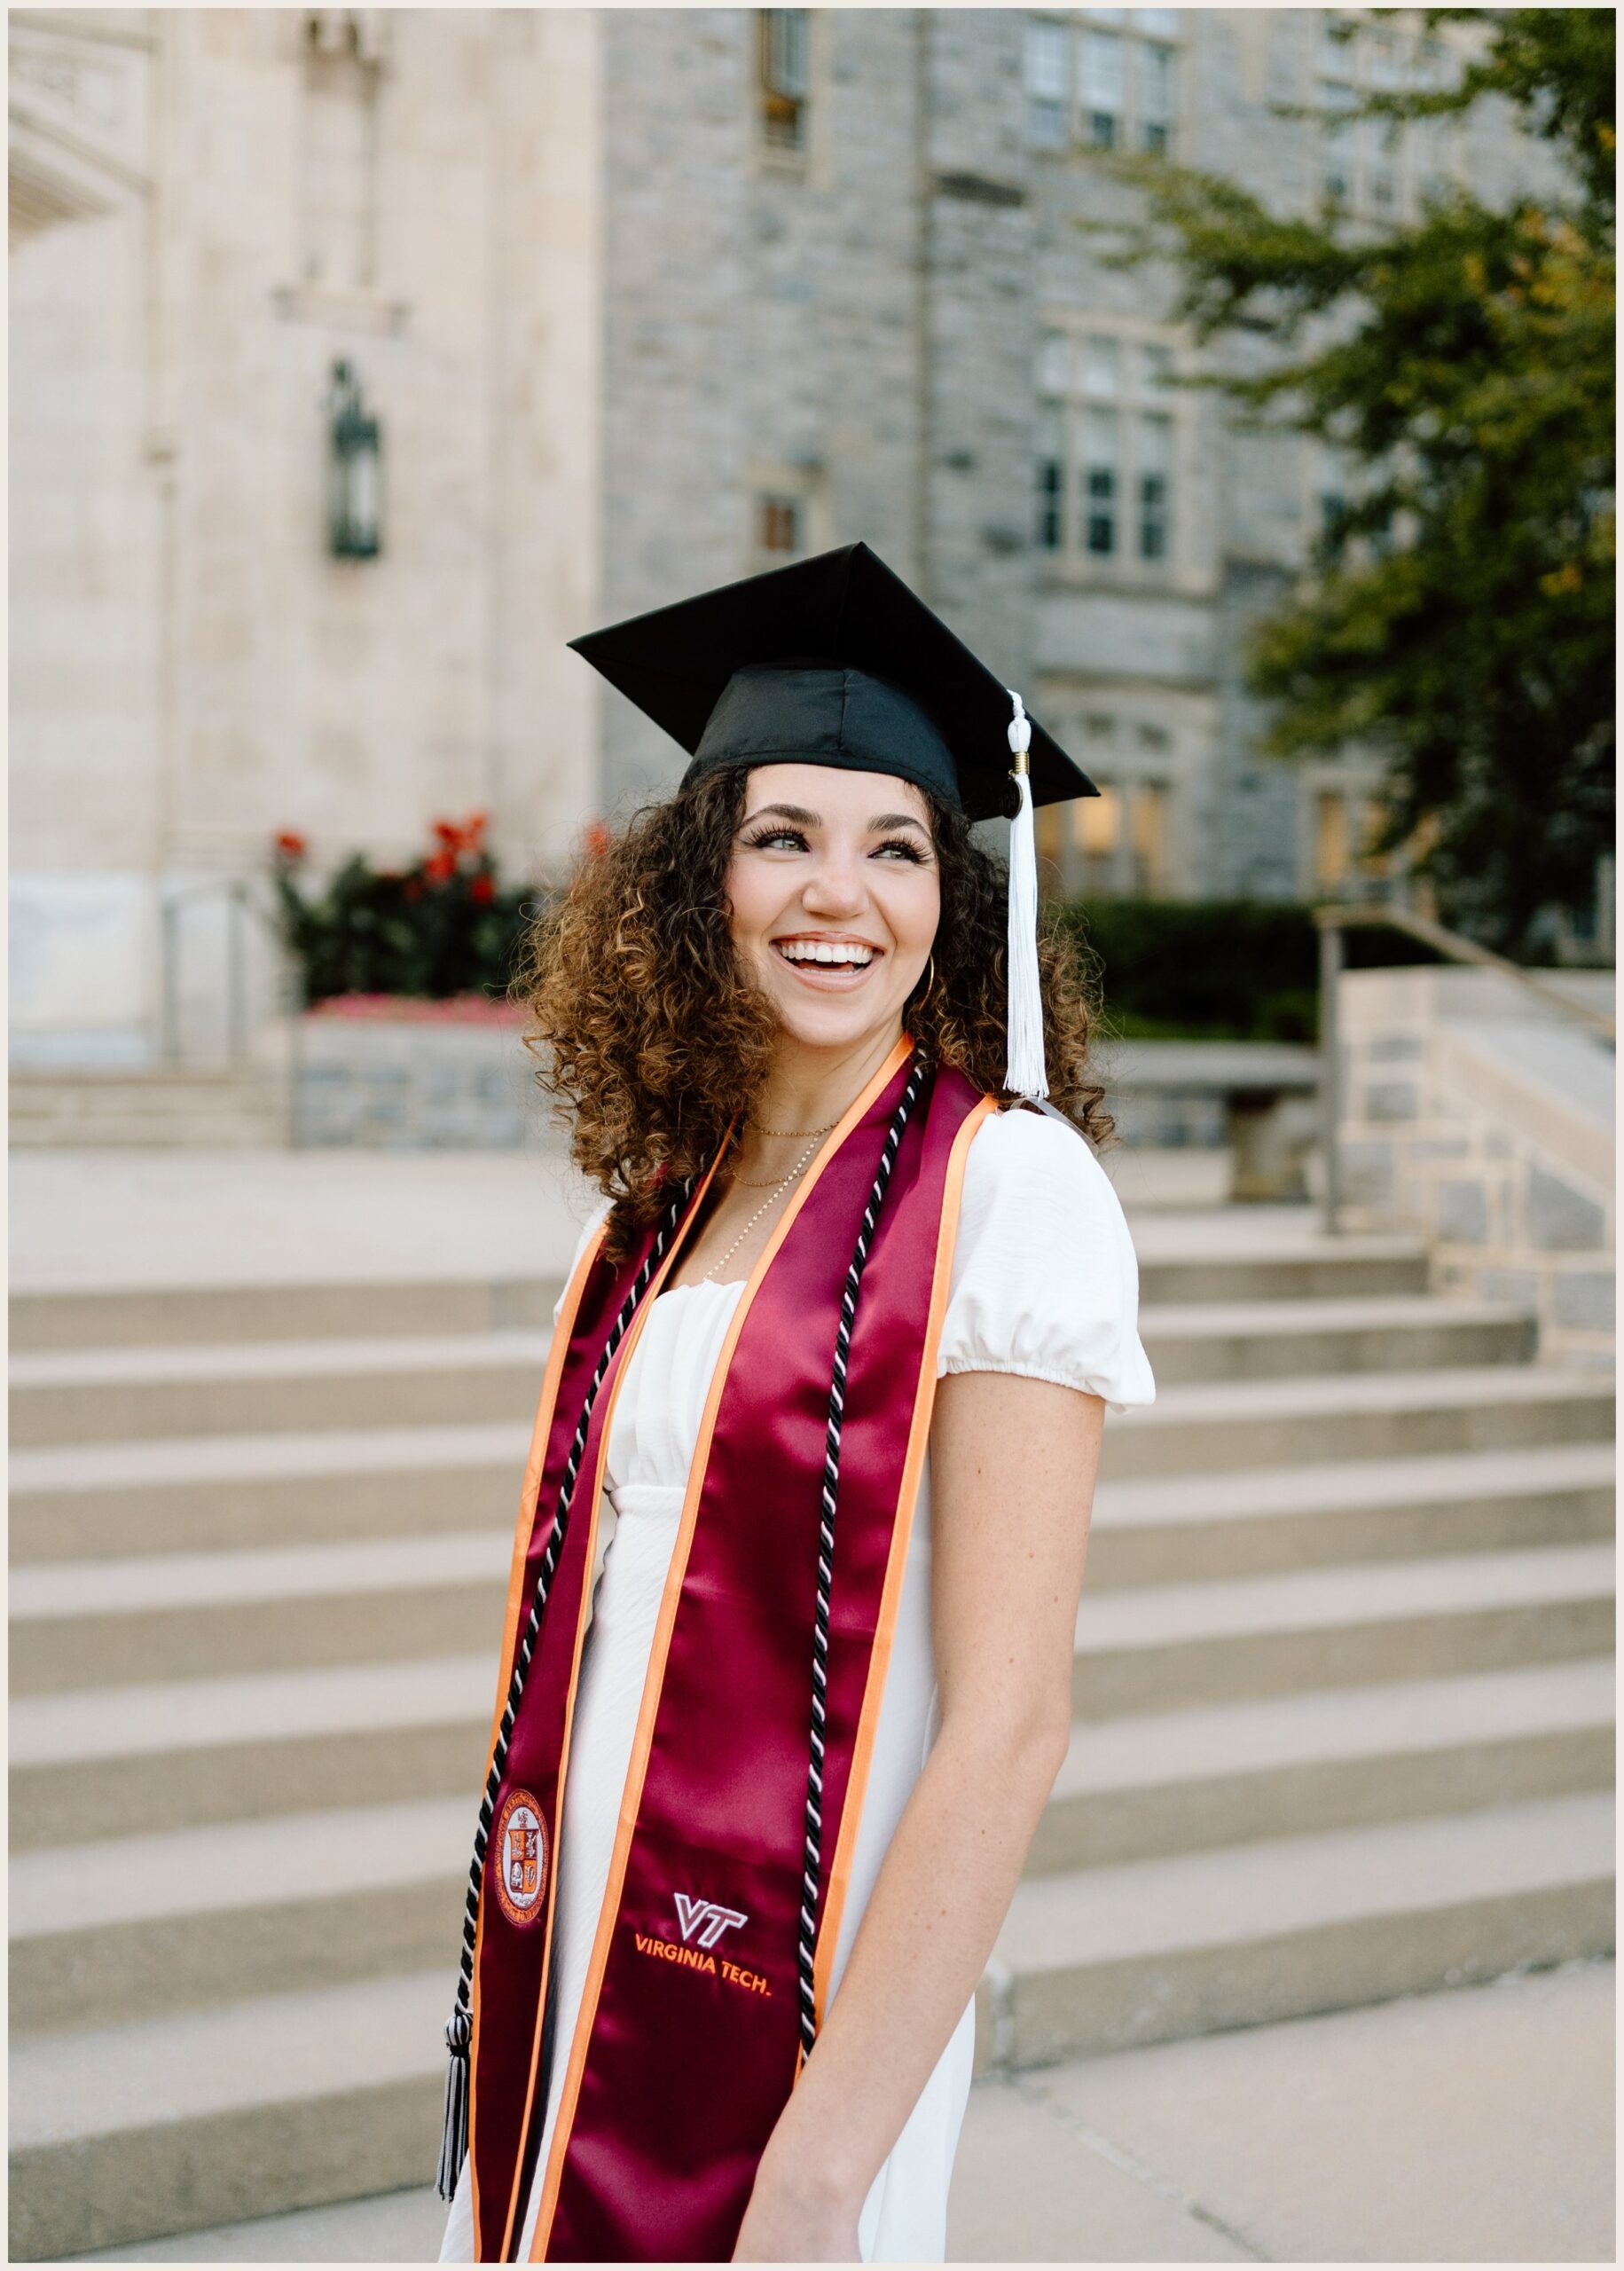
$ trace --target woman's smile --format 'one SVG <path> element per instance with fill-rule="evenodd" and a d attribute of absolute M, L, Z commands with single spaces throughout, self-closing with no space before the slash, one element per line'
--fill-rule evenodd
<path fill-rule="evenodd" d="M 778 953 L 802 982 L 820 991 L 851 992 L 859 989 L 885 953 L 883 946 L 844 932 L 798 931 L 775 938 L 773 942 Z"/>

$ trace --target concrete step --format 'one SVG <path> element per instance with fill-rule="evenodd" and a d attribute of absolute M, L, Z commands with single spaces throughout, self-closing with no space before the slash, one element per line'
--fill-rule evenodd
<path fill-rule="evenodd" d="M 1268 1839 L 1231 1848 L 1032 1877 L 1019 1886 L 978 1996 L 977 2068 L 1026 2067 L 1362 2004 L 1610 1952 L 1613 1944 L 1613 1805 L 1610 1794 L 1584 1793 L 1424 1819 Z"/>
<path fill-rule="evenodd" d="M 467 1277 L 223 1286 L 151 1286 L 12 1293 L 9 1303 L 12 1352 L 342 1339 L 482 1334 L 514 1330 L 548 1332 L 561 1279 Z"/>
<path fill-rule="evenodd" d="M 517 1419 L 532 1415 L 548 1352 L 549 1335 L 530 1332 L 184 1347 L 41 1351 L 17 1356 L 12 1364 L 11 1438 L 18 1448 L 243 1434 Z"/>
<path fill-rule="evenodd" d="M 110 2028 L 40 2037 L 12 2049 L 11 2249 L 12 2259 L 39 2259 L 405 2186 L 432 2176 L 438 2152 L 444 2075 L 443 2023 L 451 2006 L 454 1966 Z"/>
<path fill-rule="evenodd" d="M 480 1529 L 514 1524 L 531 1430 L 529 1414 L 522 1419 L 450 1426 L 359 1429 L 98 1443 L 15 1452 L 11 1462 L 10 1537 L 13 1565 L 41 1560 L 91 1560 L 140 1552 L 185 1553 L 246 1544 L 279 1545 L 413 1536 L 455 1527 Z"/>
<path fill-rule="evenodd" d="M 342 1469 L 310 1477 L 302 1528 L 329 1541 L 176 1552 L 128 1551 L 153 1542 L 139 1489 L 101 1446 L 82 1454 L 84 1488 L 49 1500 L 65 1523 L 101 1512 L 102 1555 L 14 1564 L 10 1591 L 10 1690 L 20 1695 L 138 1682 L 154 1663 L 176 1678 L 394 1660 L 496 1645 L 511 1544 L 510 1519 L 524 1450 L 516 1429 L 476 1494 L 504 1516 L 485 1527 L 356 1541 L 331 1536 L 355 1518 L 355 1476 Z M 1612 1534 L 1612 1446 L 1576 1446 L 1102 1485 L 1096 1502 L 1087 1567 L 1090 1596 L 1139 1586 L 1267 1575 L 1321 1566 L 1605 1539 Z M 279 1527 L 265 1503 L 245 1505 L 239 1497 L 217 1511 L 212 1536 L 276 1537 Z M 429 1509 L 463 1514 L 469 1477 L 436 1472 L 426 1458 L 416 1473 Z M 19 1492 L 12 1517 L 22 1546 L 46 1527 L 45 1514 Z M 174 1486 L 156 1495 L 165 1536 L 177 1518 Z M 396 1502 L 385 1475 L 377 1492 L 381 1524 Z M 110 1493 L 129 1519 L 106 1520 Z M 129 1446 L 132 1464 L 155 1447 Z"/>
<path fill-rule="evenodd" d="M 492 1528 L 434 1536 L 311 1546 L 25 1566 L 14 1570 L 10 1589 L 10 1682 L 12 1694 L 36 1694 L 138 1683 L 157 1664 L 170 1679 L 406 1660 L 487 1645 L 494 1654 L 499 1644 L 512 1544 L 511 1530 Z"/>
<path fill-rule="evenodd" d="M 530 1434 L 528 1422 L 470 1426 L 208 1438 L 19 1452 L 12 1461 L 10 1522 L 12 1566 L 231 1552 L 246 1544 L 271 1548 L 405 1538 L 457 1528 L 511 1530 Z M 1102 1481 L 1096 1495 L 1087 1583 L 1097 1589 L 1344 1560 L 1534 1544 L 1612 1534 L 1613 1451 L 1599 1442 L 1388 1459 L 1372 1458 Z"/>
<path fill-rule="evenodd" d="M 1580 1796 L 1035 1878 L 1020 1886 L 978 1999 L 978 2067 L 1023 2066 L 1373 2001 L 1604 1952 L 1612 1945 L 1612 1807 L 1607 1796 Z M 20 2260 L 52 2257 L 404 2185 L 431 2165 L 437 2140 L 448 1971 L 441 1965 L 417 1972 L 16 2043 L 12 2047 L 12 2254 Z"/>
<path fill-rule="evenodd" d="M 1614 1549 L 1608 1542 L 1286 1572 L 1266 1576 L 1085 1593 L 1078 1618 L 1072 1690 L 1075 1717 L 1088 1721 L 1310 1691 L 1565 1661 L 1608 1652 L 1613 1638 Z"/>
<path fill-rule="evenodd" d="M 1604 1539 L 1613 1535 L 1615 1453 L 1610 1442 L 1393 1458 L 1368 1458 L 1102 1481 L 1096 1494 L 1087 1559 L 1088 1591 L 1267 1574 L 1352 1561 L 1368 1562 Z"/>
<path fill-rule="evenodd" d="M 1506 1304 L 1416 1293 L 1276 1301 L 1142 1305 L 1139 1327 L 1160 1389 L 1185 1383 L 1528 1363 L 1535 1353 L 1538 1324 L 1531 1313 Z"/>
<path fill-rule="evenodd" d="M 8 1136 L 12 1148 L 223 1148 L 286 1143 L 289 1109 L 285 1091 L 258 1067 L 163 1066 L 109 1071 L 13 1068 L 9 1083 Z"/>
<path fill-rule="evenodd" d="M 1150 1406 L 1130 1408 L 1105 1434 L 1101 1474 L 1113 1481 L 1340 1459 L 1358 1460 L 1609 1441 L 1613 1432 L 1613 1385 L 1608 1374 L 1497 1365 L 1431 1371 L 1356 1374 L 1297 1379 L 1251 1380 L 1167 1387 Z"/>
<path fill-rule="evenodd" d="M 12 2039 L 94 2023 L 103 2027 L 238 2001 L 248 1996 L 292 1992 L 454 1964 L 479 1795 L 473 1783 L 459 1796 L 226 1823 L 163 1834 L 115 1838 L 14 1855 L 9 1890 Z"/>
<path fill-rule="evenodd" d="M 442 1280 L 389 1279 L 226 1285 L 138 1285 L 19 1291 L 10 1297 L 12 1351 L 306 1340 L 325 1337 L 369 1338 L 547 1328 L 561 1278 L 449 1277 Z M 1260 1251 L 1230 1237 L 1213 1253 L 1141 1253 L 1140 1296 L 1144 1306 L 1421 1295 L 1427 1290 L 1425 1251 L 1413 1239 L 1379 1237 L 1325 1240 L 1305 1232 L 1284 1251 Z"/>
<path fill-rule="evenodd" d="M 1130 1206 L 1142 1301 L 1149 1305 L 1273 1300 L 1289 1301 L 1426 1293 L 1429 1283 L 1427 1252 L 1424 1242 L 1408 1234 L 1369 1232 L 1330 1238 L 1308 1208 L 1208 1207 L 1193 1213 L 1138 1214 Z"/>
<path fill-rule="evenodd" d="M 475 1793 L 486 1756 L 494 1700 L 496 1643 L 476 1652 L 386 1664 L 170 1682 L 20 1698 L 12 1705 L 11 1826 L 13 1851 L 70 1844 L 286 1813 Z"/>
<path fill-rule="evenodd" d="M 297 1340 L 37 1349 L 15 1355 L 11 1371 L 12 1440 L 20 1449 L 129 1440 L 433 1423 L 460 1424 L 518 1416 L 530 1407 L 546 1359 L 549 1336 L 536 1330 Z M 1334 1301 L 1182 1305 L 1142 1312 L 1142 1327 L 1160 1388 L 1192 1382 L 1243 1382 L 1309 1375 L 1522 1364 L 1532 1356 L 1535 1325 L 1526 1314 L 1503 1305 L 1420 1296 L 1355 1297 Z"/>
<path fill-rule="evenodd" d="M 20 1695 L 12 1704 L 12 1835 L 21 1850 L 292 1811 L 459 1792 L 477 1774 L 489 1721 L 502 1601 L 494 1583 L 487 1597 L 484 1646 L 464 1654 L 142 1684 Z M 1072 1705 L 1083 1720 L 1203 1706 L 1305 1690 L 1434 1677 L 1601 1654 L 1612 1644 L 1612 1546 L 1584 1544 L 1293 1572 L 1277 1576 L 1085 1595 L 1079 1619 Z"/>
<path fill-rule="evenodd" d="M 1613 1766 L 1615 1666 L 1611 1654 L 1547 1666 L 1439 1677 L 1079 1723 L 1027 1859 L 1026 1874 L 1037 1875 L 1304 1833 L 1611 1788 Z"/>
<path fill-rule="evenodd" d="M 11 1882 L 11 2022 L 13 2037 L 79 2023 L 91 2011 L 102 2024 L 428 1966 L 454 1945 L 478 1794 L 106 1839 L 15 1855 Z M 1079 1725 L 1027 1861 L 1037 1874 L 1281 1835 L 1610 1787 L 1612 1753 L 1612 1663 L 1600 1657 L 1558 1667 L 1406 1683 Z"/>

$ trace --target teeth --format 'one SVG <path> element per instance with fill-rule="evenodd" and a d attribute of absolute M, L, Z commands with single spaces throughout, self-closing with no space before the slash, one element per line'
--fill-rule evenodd
<path fill-rule="evenodd" d="M 779 950 L 787 959 L 798 962 L 812 962 L 829 965 L 867 967 L 873 959 L 872 949 L 862 946 L 808 941 L 786 941 L 780 943 Z"/>

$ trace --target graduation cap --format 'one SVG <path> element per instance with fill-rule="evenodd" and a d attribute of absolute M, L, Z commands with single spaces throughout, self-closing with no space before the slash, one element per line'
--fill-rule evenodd
<path fill-rule="evenodd" d="M 783 761 L 827 766 L 906 778 L 972 820 L 1011 816 L 1008 1088 L 1035 1098 L 1047 1095 L 1036 953 L 1035 805 L 1100 792 L 1094 784 L 991 672 L 868 546 L 860 542 L 706 592 L 568 642 L 691 755 L 682 786 L 712 772 Z"/>

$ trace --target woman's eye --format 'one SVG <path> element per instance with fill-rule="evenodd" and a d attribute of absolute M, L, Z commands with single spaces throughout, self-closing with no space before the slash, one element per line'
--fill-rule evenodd
<path fill-rule="evenodd" d="M 876 847 L 876 853 L 894 854 L 913 864 L 923 864 L 924 855 L 920 847 L 907 839 L 890 839 Z"/>
<path fill-rule="evenodd" d="M 787 829 L 774 829 L 747 838 L 747 849 L 787 847 L 805 850 L 807 839 L 797 831 Z"/>

